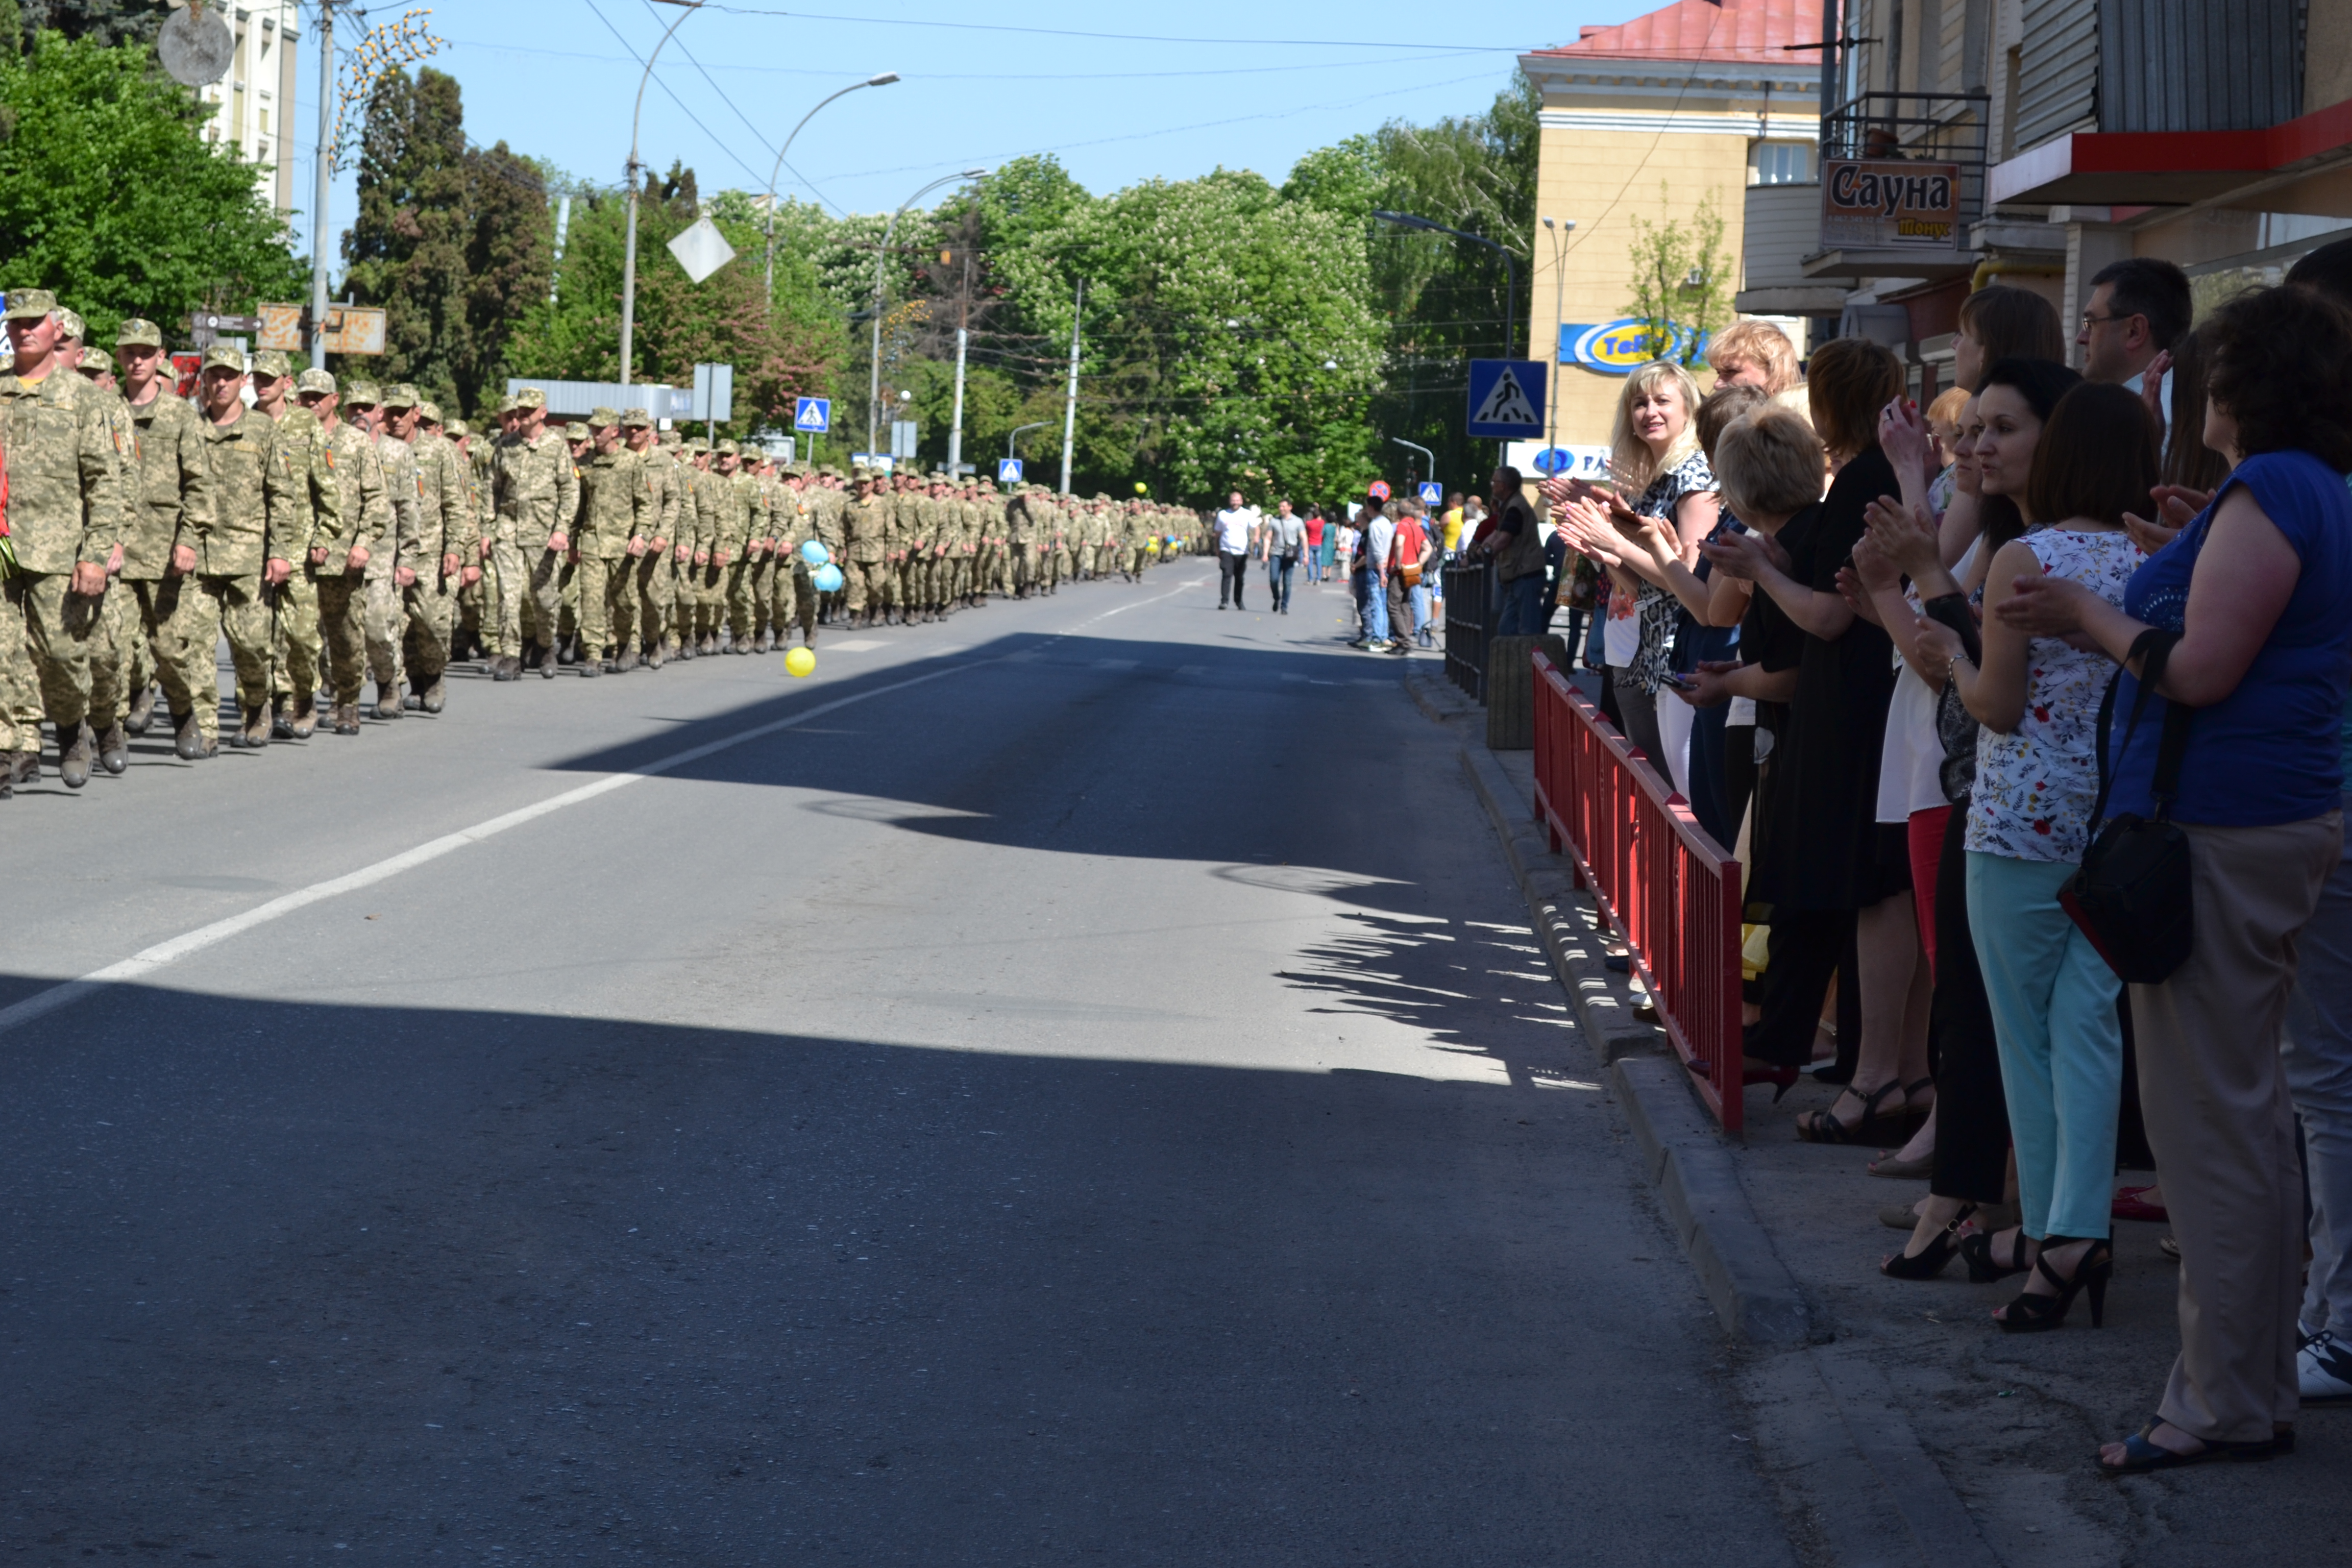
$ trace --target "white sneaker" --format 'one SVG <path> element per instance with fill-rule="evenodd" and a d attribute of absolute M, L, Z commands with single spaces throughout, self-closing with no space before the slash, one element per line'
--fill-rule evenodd
<path fill-rule="evenodd" d="M 2302 1402 L 2315 1405 L 2352 1403 L 2352 1349 L 2336 1341 L 2329 1329 L 2303 1337 L 2296 1362 Z"/>

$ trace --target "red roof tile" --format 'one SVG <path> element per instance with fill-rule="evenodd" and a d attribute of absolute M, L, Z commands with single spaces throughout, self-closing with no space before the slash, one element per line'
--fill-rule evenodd
<path fill-rule="evenodd" d="M 1571 58 L 1585 57 L 1669 60 L 1743 61 L 1785 65 L 1819 62 L 1819 50 L 1789 51 L 1781 45 L 1820 42 L 1822 25 L 1822 0 L 1680 0 L 1620 26 L 1581 28 L 1576 44 L 1531 51 L 1534 56 Z"/>

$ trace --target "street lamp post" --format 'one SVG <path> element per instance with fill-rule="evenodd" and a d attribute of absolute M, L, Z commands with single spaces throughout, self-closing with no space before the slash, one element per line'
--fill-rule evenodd
<path fill-rule="evenodd" d="M 1504 342 L 1504 357 L 1509 357 L 1516 339 L 1517 256 L 1506 247 L 1487 237 L 1454 228 L 1421 216 L 1376 209 L 1370 216 L 1374 218 L 1405 227 L 1446 234 L 1492 249 L 1502 256 L 1507 265 L 1507 291 L 1506 304 L 1506 331 Z"/>
<path fill-rule="evenodd" d="M 626 229 L 619 381 L 625 386 L 631 384 L 634 329 L 634 306 L 638 216 L 638 134 L 644 94 L 660 51 L 692 10 L 700 7 L 704 0 L 662 0 L 682 8 L 682 14 L 670 25 L 646 61 L 633 110 L 632 141 L 627 167 Z"/>
<path fill-rule="evenodd" d="M 1554 334 L 1557 341 L 1563 314 L 1564 261 L 1563 247 L 1567 236 L 1577 226 L 1574 218 L 1559 225 L 1551 216 L 1543 216 L 1540 221 L 1549 238 L 1555 278 L 1555 308 Z M 1556 340 L 1550 350 L 1549 394 L 1546 446 L 1548 454 L 1557 448 L 1557 422 L 1559 405 L 1560 353 Z"/>
<path fill-rule="evenodd" d="M 1432 482 L 1436 481 L 1434 456 L 1428 448 L 1401 437 L 1391 437 L 1391 440 L 1420 454 L 1429 465 L 1425 478 Z"/>
<path fill-rule="evenodd" d="M 869 387 L 867 453 L 874 452 L 879 399 L 879 340 L 885 279 L 884 269 L 898 220 L 917 199 L 940 186 L 959 180 L 977 179 L 987 172 L 982 169 L 970 169 L 933 180 L 912 194 L 891 216 L 877 251 L 872 317 L 871 357 Z"/>
<path fill-rule="evenodd" d="M 793 140 L 814 114 L 837 99 L 862 89 L 887 86 L 902 79 L 896 71 L 886 71 L 844 88 L 823 99 L 803 116 L 785 140 L 776 157 L 768 189 L 768 206 L 765 238 L 766 259 L 765 268 L 767 300 L 772 300 L 775 238 L 776 182 Z"/>
<path fill-rule="evenodd" d="M 1014 447 L 1018 435 L 1030 429 L 1045 427 L 1048 422 L 1041 421 L 1017 426 L 1008 436 L 1006 459 L 1011 461 L 1015 456 Z"/>

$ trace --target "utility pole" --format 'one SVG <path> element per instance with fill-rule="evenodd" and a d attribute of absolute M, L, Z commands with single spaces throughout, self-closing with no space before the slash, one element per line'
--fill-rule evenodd
<path fill-rule="evenodd" d="M 334 89 L 333 0 L 319 0 L 320 27 L 320 65 L 318 139 L 315 161 L 315 193 L 312 216 L 313 259 L 310 365 L 323 370 L 327 355 L 324 344 L 329 298 L 327 237 L 331 174 L 331 147 Z"/>
<path fill-rule="evenodd" d="M 1059 489 L 1061 493 L 1069 493 L 1071 486 L 1076 402 L 1079 371 L 1080 339 L 1083 308 L 1084 280 L 1080 279 L 1076 289 L 1068 373 L 1063 452 Z"/>
<path fill-rule="evenodd" d="M 645 92 L 659 53 L 692 9 L 698 8 L 704 0 L 665 0 L 684 8 L 678 17 L 670 24 L 646 61 L 633 110 L 632 141 L 626 169 L 627 184 L 623 310 L 619 351 L 619 384 L 625 386 L 631 384 L 638 221 L 639 131 Z"/>
<path fill-rule="evenodd" d="M 953 414 L 949 446 L 948 467 L 951 479 L 957 472 L 961 464 L 961 422 L 963 415 L 970 297 L 971 250 L 968 245 L 965 249 L 959 326 L 957 335 L 957 355 Z"/>

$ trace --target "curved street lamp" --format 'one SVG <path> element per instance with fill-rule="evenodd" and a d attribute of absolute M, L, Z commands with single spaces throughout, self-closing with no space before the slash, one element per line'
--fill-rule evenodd
<path fill-rule="evenodd" d="M 914 192 L 891 216 L 877 251 L 872 316 L 872 341 L 869 387 L 867 453 L 874 451 L 879 397 L 879 337 L 884 291 L 884 268 L 897 222 L 917 199 L 940 186 L 960 180 L 978 179 L 988 172 L 984 169 L 970 169 L 937 178 Z"/>
<path fill-rule="evenodd" d="M 1006 459 L 1010 462 L 1015 456 L 1014 445 L 1018 435 L 1031 429 L 1045 427 L 1050 422 L 1039 421 L 1015 426 L 1008 435 Z"/>
<path fill-rule="evenodd" d="M 1376 209 L 1370 215 L 1374 218 L 1404 227 L 1446 234 L 1495 250 L 1505 258 L 1508 285 L 1506 302 L 1506 331 L 1504 342 L 1504 357 L 1509 357 L 1516 339 L 1516 306 L 1518 259 L 1512 251 L 1493 239 L 1449 226 L 1422 216 Z"/>
<path fill-rule="evenodd" d="M 821 100 L 805 114 L 788 136 L 778 153 L 768 186 L 768 206 L 765 238 L 766 260 L 765 267 L 767 299 L 772 300 L 775 233 L 776 182 L 793 140 L 814 114 L 831 102 L 856 90 L 889 85 L 901 80 L 899 74 L 894 71 L 886 71 L 835 91 Z"/>
<path fill-rule="evenodd" d="M 692 10 L 700 8 L 705 0 L 662 0 L 666 4 L 682 6 L 682 14 L 670 25 L 646 61 L 636 96 L 632 125 L 632 141 L 627 167 L 627 201 L 623 313 L 620 345 L 620 384 L 630 384 L 633 355 L 634 308 L 638 217 L 639 127 L 646 88 L 660 51 Z"/>

